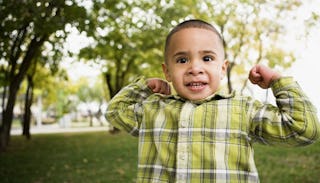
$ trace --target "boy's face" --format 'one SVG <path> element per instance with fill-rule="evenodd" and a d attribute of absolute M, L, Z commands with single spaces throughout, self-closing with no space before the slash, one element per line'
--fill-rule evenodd
<path fill-rule="evenodd" d="M 163 70 L 168 81 L 172 83 L 176 91 L 181 97 L 194 101 L 204 99 L 216 92 L 220 84 L 221 79 L 223 79 L 227 69 L 228 62 L 224 60 L 224 51 L 217 35 L 212 31 L 206 29 L 196 28 L 185 28 L 173 34 L 167 49 L 166 62 L 163 66 Z"/>

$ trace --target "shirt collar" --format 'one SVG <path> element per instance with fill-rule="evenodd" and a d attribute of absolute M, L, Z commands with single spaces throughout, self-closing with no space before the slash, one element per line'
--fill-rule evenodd
<path fill-rule="evenodd" d="M 181 97 L 178 95 L 168 95 L 163 97 L 167 98 L 170 99 L 170 98 L 183 101 L 186 102 L 188 101 L 195 104 L 200 104 L 210 101 L 225 99 L 232 98 L 235 96 L 235 91 L 234 91 L 230 93 L 225 92 L 221 91 L 219 91 L 215 93 L 207 97 L 207 98 L 195 101 L 191 101 Z"/>

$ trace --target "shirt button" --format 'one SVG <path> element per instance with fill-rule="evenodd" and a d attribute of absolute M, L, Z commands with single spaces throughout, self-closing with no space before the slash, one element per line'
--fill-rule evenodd
<path fill-rule="evenodd" d="M 185 160 L 186 159 L 186 155 L 183 151 L 183 153 L 180 153 L 179 157 L 181 160 Z"/>
<path fill-rule="evenodd" d="M 187 127 L 188 123 L 187 121 L 182 121 L 181 126 L 182 127 L 184 128 Z"/>

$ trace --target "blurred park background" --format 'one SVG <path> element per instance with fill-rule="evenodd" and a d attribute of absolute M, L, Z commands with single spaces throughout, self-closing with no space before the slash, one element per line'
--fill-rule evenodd
<path fill-rule="evenodd" d="M 163 77 L 161 67 L 163 60 L 163 46 L 166 35 L 172 27 L 184 20 L 194 18 L 206 20 L 214 25 L 223 36 L 226 56 L 230 63 L 227 76 L 224 81 L 224 88 L 229 91 L 236 90 L 240 93 L 250 95 L 266 102 L 273 102 L 270 90 L 263 91 L 258 89 L 247 81 L 248 72 L 254 64 L 263 63 L 286 75 L 294 75 L 318 108 L 320 107 L 320 100 L 318 96 L 320 89 L 315 77 L 319 66 L 318 56 L 320 37 L 320 1 L 314 0 L 301 1 L 297 0 L 272 1 L 258 0 L 199 0 L 99 0 L 95 1 L 87 0 L 0 0 L 0 152 L 0 182 L 133 182 L 136 170 L 137 140 L 121 132 L 115 135 L 107 134 L 110 127 L 104 116 L 108 101 L 124 86 L 137 77 L 143 75 L 147 77 Z M 263 182 L 319 182 L 320 178 L 319 154 L 320 150 L 319 142 L 309 147 L 294 149 L 279 149 L 256 146 L 257 165 Z M 51 128 L 64 133 L 54 134 L 35 134 Z M 71 134 L 65 129 L 73 129 L 79 133 Z M 79 132 L 88 129 L 95 132 Z"/>

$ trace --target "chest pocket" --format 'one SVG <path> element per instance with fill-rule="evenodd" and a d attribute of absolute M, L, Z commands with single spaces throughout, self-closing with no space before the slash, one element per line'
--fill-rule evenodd
<path fill-rule="evenodd" d="M 224 143 L 231 144 L 236 144 L 245 143 L 249 141 L 248 132 L 248 121 L 246 113 L 243 104 L 239 101 L 233 101 L 231 104 L 231 100 L 220 100 L 210 105 L 207 105 L 203 113 L 205 117 L 198 121 L 201 125 L 201 134 L 205 141 Z"/>
<path fill-rule="evenodd" d="M 248 138 L 245 132 L 242 132 L 238 130 L 234 130 L 218 129 L 203 129 L 201 133 L 204 142 L 211 143 L 221 143 L 239 145 L 248 143 L 247 142 Z"/>

